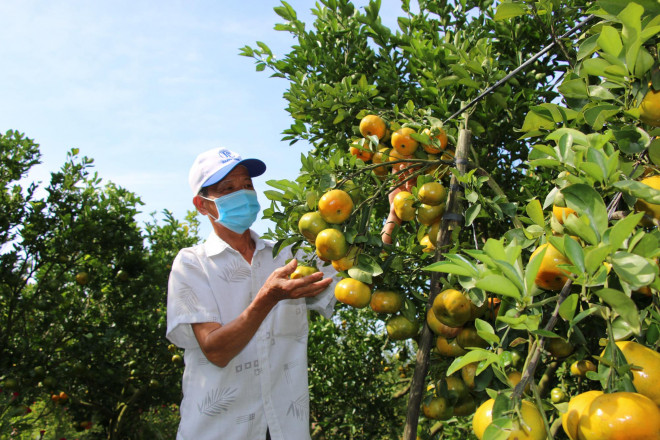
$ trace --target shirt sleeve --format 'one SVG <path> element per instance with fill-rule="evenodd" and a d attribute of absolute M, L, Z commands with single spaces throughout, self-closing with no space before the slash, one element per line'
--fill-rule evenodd
<path fill-rule="evenodd" d="M 180 251 L 173 263 L 168 283 L 167 312 L 167 324 L 166 337 L 173 343 L 182 348 L 197 348 L 198 344 L 191 326 L 192 323 L 213 322 L 221 323 L 220 315 L 205 273 L 193 249 L 187 248 Z"/>

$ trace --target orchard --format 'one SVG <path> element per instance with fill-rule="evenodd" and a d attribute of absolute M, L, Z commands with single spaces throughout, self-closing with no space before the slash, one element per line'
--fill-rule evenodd
<path fill-rule="evenodd" d="M 568 439 L 660 438 L 657 382 L 660 372 L 660 302 L 658 272 L 660 205 L 660 69 L 658 58 L 660 7 L 655 1 L 419 1 L 419 11 L 403 0 L 397 31 L 384 26 L 379 16 L 380 1 L 373 1 L 360 12 L 348 1 L 326 0 L 313 11 L 317 19 L 310 30 L 286 2 L 274 9 L 284 21 L 274 28 L 291 34 L 297 43 L 289 54 L 277 58 L 264 42 L 242 48 L 242 55 L 254 58 L 259 71 L 267 69 L 289 83 L 285 96 L 292 122 L 283 139 L 311 143 L 311 151 L 301 157 L 300 174 L 296 180 L 271 181 L 266 216 L 277 224 L 267 235 L 281 246 L 291 245 L 340 269 L 342 280 L 334 291 L 341 308 L 360 310 L 399 349 L 416 351 L 414 371 L 407 398 L 406 420 L 398 435 L 405 438 Z"/>

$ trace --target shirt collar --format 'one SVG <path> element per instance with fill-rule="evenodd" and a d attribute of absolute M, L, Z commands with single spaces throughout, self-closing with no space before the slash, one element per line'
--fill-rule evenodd
<path fill-rule="evenodd" d="M 220 254 L 227 249 L 230 248 L 229 244 L 212 231 L 207 239 L 204 244 L 205 250 L 208 257 Z M 264 248 L 270 243 L 260 238 L 258 234 L 254 231 L 250 230 L 251 237 L 255 243 L 255 253 Z"/>

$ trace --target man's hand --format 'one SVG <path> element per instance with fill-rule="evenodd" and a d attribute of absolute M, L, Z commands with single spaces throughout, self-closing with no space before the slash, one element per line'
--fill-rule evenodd
<path fill-rule="evenodd" d="M 290 279 L 290 275 L 294 272 L 297 266 L 297 260 L 293 259 L 286 265 L 275 270 L 268 278 L 259 292 L 257 296 L 262 296 L 273 302 L 273 305 L 281 300 L 315 296 L 319 294 L 329 286 L 332 281 L 331 278 L 323 278 L 324 274 L 320 271 L 298 279 Z"/>

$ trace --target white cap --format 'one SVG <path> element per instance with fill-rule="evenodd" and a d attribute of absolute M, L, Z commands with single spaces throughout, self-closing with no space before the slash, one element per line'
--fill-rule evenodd
<path fill-rule="evenodd" d="M 266 169 L 265 163 L 258 159 L 243 159 L 236 153 L 224 148 L 216 148 L 200 154 L 195 160 L 189 172 L 189 183 L 194 195 L 198 194 L 202 187 L 213 185 L 223 179 L 236 165 L 244 165 L 248 170 L 250 177 L 255 177 L 264 173 Z"/>

